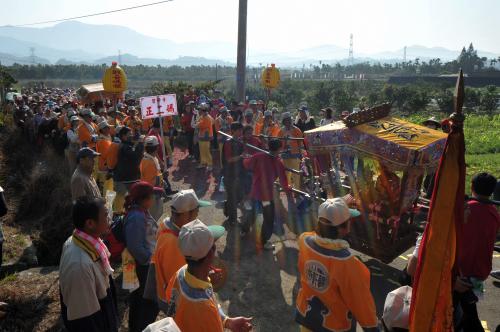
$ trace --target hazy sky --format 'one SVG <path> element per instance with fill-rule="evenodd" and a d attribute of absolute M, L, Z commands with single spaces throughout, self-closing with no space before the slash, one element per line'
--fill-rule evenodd
<path fill-rule="evenodd" d="M 367 53 L 400 49 L 405 45 L 441 46 L 456 50 L 472 41 L 477 49 L 500 53 L 500 0 L 304 0 L 248 0 L 248 45 L 250 53 L 263 50 L 278 51 L 296 50 L 320 45 L 333 44 L 349 48 L 349 33 L 354 33 L 354 52 Z M 124 25 L 144 34 L 180 42 L 197 41 L 223 41 L 236 43 L 237 29 L 238 0 L 175 0 L 169 3 L 129 11 L 82 19 L 85 23 Z M 12 25 L 63 18 L 154 2 L 155 0 L 23 0 L 14 1 L 0 0 L 0 25 Z"/>

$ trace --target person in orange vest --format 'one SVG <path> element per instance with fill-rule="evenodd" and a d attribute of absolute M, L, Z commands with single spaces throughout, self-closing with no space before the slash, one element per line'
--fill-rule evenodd
<path fill-rule="evenodd" d="M 252 110 L 253 115 L 253 119 L 256 123 L 262 121 L 263 117 L 263 113 L 260 108 L 259 110 L 259 105 L 257 101 L 255 100 L 250 100 L 249 103 L 250 110 Z"/>
<path fill-rule="evenodd" d="M 164 182 L 160 164 L 158 157 L 157 158 L 158 149 L 160 145 L 157 137 L 153 136 L 149 136 L 145 138 L 145 150 L 143 158 L 140 165 L 141 180 L 150 184 L 154 187 L 164 188 Z M 155 220 L 159 219 L 163 213 L 163 196 L 155 194 L 153 206 L 148 210 Z"/>
<path fill-rule="evenodd" d="M 268 137 L 276 137 L 279 135 L 280 129 L 278 125 L 274 123 L 273 118 L 272 112 L 267 109 L 264 113 L 264 118 L 263 122 L 256 124 L 254 135 L 259 136 L 268 136 L 266 137 L 260 137 L 261 143 L 262 141 L 263 146 L 267 146 L 267 143 L 269 139 Z"/>
<path fill-rule="evenodd" d="M 283 144 L 284 152 L 280 155 L 286 167 L 298 170 L 300 169 L 300 164 L 302 156 L 301 151 L 302 141 L 298 140 L 290 140 L 287 138 L 302 138 L 303 134 L 300 129 L 293 125 L 291 114 L 285 111 L 282 115 L 282 122 L 283 126 L 279 132 L 278 136 L 284 139 Z M 297 189 L 301 189 L 301 179 L 299 174 L 288 172 L 287 175 L 289 182 Z"/>
<path fill-rule="evenodd" d="M 219 109 L 220 115 L 216 118 L 215 123 L 215 128 L 217 132 L 221 131 L 225 133 L 230 134 L 231 130 L 230 129 L 233 122 L 233 118 L 229 114 L 227 107 L 223 106 Z M 219 148 L 220 156 L 220 165 L 222 165 L 223 146 L 224 142 L 228 139 L 223 135 L 219 134 L 218 137 Z"/>
<path fill-rule="evenodd" d="M 67 132 L 71 126 L 70 120 L 71 116 L 76 115 L 77 114 L 73 114 L 73 111 L 70 115 L 70 111 L 67 107 L 63 107 L 61 111 L 61 113 L 58 119 L 58 123 L 57 126 L 59 131 L 63 132 Z"/>
<path fill-rule="evenodd" d="M 110 127 L 110 133 L 112 137 L 116 136 L 118 131 L 117 128 L 122 126 L 122 121 L 119 119 L 118 114 L 115 107 L 113 107 L 108 109 L 107 114 L 107 121 Z"/>
<path fill-rule="evenodd" d="M 97 177 L 96 177 L 99 188 L 104 198 L 107 191 L 113 191 L 113 179 L 108 177 L 108 170 L 106 164 L 107 156 L 109 151 L 112 144 L 112 139 L 110 133 L 111 129 L 109 125 L 106 121 L 103 121 L 98 124 L 99 135 L 97 139 L 96 146 L 96 152 L 100 153 L 98 160 Z"/>
<path fill-rule="evenodd" d="M 211 206 L 210 202 L 199 200 L 193 189 L 187 189 L 179 192 L 172 197 L 171 204 L 171 217 L 160 221 L 156 237 L 157 243 L 151 260 L 152 264 L 150 268 L 146 289 L 155 289 L 155 292 L 148 293 L 148 298 L 158 302 L 159 309 L 166 312 L 168 307 L 166 299 L 166 291 L 168 283 L 172 277 L 186 262 L 178 246 L 178 235 L 181 227 L 197 218 L 200 207 Z"/>
<path fill-rule="evenodd" d="M 96 124 L 91 120 L 94 115 L 90 109 L 84 108 L 80 113 L 81 117 L 83 120 L 78 128 L 78 136 L 82 147 L 86 146 L 95 150 L 95 146 L 98 135 L 98 129 Z"/>
<path fill-rule="evenodd" d="M 142 122 L 142 127 L 141 131 L 143 134 L 147 134 L 152 127 L 153 123 L 153 119 L 143 119 Z"/>
<path fill-rule="evenodd" d="M 196 168 L 202 168 L 207 167 L 207 171 L 211 171 L 213 166 L 213 162 L 210 147 L 210 143 L 213 137 L 213 125 L 214 121 L 212 117 L 208 114 L 208 105 L 205 103 L 200 104 L 199 113 L 195 126 L 198 130 L 198 135 L 200 154 L 200 163 Z"/>
<path fill-rule="evenodd" d="M 256 120 L 256 118 L 252 110 L 251 109 L 247 109 L 243 114 L 243 118 L 241 120 L 242 125 L 245 127 L 249 126 L 253 128 L 255 131 L 256 124 L 258 123 Z"/>
<path fill-rule="evenodd" d="M 181 331 L 192 332 L 198 331 L 209 332 L 223 332 L 225 328 L 235 332 L 247 332 L 252 329 L 251 318 L 241 317 L 228 317 L 222 310 L 215 297 L 209 275 L 212 270 L 211 265 L 214 259 L 216 250 L 215 241 L 225 234 L 224 227 L 215 225 L 207 226 L 197 218 L 181 227 L 178 238 L 178 246 L 187 263 L 176 272 L 168 284 L 166 298 L 169 304 L 166 316 L 172 317 Z"/>
<path fill-rule="evenodd" d="M 374 300 L 370 290 L 370 270 L 350 251 L 348 242 L 342 239 L 349 233 L 348 221 L 352 218 L 360 215 L 359 211 L 349 208 L 343 198 L 334 198 L 326 201 L 321 204 L 318 211 L 318 222 L 316 231 L 301 234 L 298 241 L 299 252 L 298 265 L 300 277 L 300 288 L 296 301 L 296 321 L 300 326 L 301 332 L 316 331 L 351 331 L 351 319 L 349 313 L 353 315 L 357 322 L 362 326 L 364 331 L 379 331 Z"/>
<path fill-rule="evenodd" d="M 123 122 L 125 126 L 129 127 L 132 131 L 132 135 L 136 138 L 140 136 L 142 128 L 142 121 L 138 115 L 137 109 L 133 106 L 129 106 L 128 109 L 128 115 Z"/>

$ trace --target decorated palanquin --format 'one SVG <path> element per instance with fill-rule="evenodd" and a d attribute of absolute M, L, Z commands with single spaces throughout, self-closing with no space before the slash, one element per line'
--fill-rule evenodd
<path fill-rule="evenodd" d="M 390 116 L 388 105 L 379 108 L 368 110 L 368 114 L 357 114 L 355 119 L 339 121 L 305 132 L 305 143 L 309 154 L 315 161 L 315 173 L 328 197 L 347 196 L 352 198 L 353 204 L 362 212 L 361 216 L 351 222 L 350 242 L 353 247 L 372 256 L 385 260 L 390 260 L 406 250 L 414 244 L 417 226 L 414 221 L 424 176 L 431 178 L 437 167 L 446 142 L 447 135 L 438 131 Z"/>

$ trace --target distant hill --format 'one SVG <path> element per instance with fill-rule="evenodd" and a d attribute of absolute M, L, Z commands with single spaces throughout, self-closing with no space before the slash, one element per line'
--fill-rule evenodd
<path fill-rule="evenodd" d="M 9 66 L 13 65 L 15 63 L 27 65 L 34 63 L 32 58 L 27 56 L 25 57 L 16 56 L 11 54 L 1 53 L 0 54 L 0 62 L 2 65 Z M 38 64 L 50 64 L 50 61 L 46 59 L 38 57 L 35 57 L 34 62 Z"/>
<path fill-rule="evenodd" d="M 209 42 L 203 43 L 176 43 L 169 40 L 155 38 L 141 34 L 127 27 L 112 25 L 97 25 L 87 24 L 76 21 L 68 21 L 50 27 L 38 28 L 4 26 L 0 27 L 0 36 L 9 37 L 21 41 L 43 45 L 48 48 L 67 51 L 71 51 L 75 49 L 82 49 L 89 53 L 93 54 L 92 60 L 113 54 L 118 54 L 119 49 L 123 53 L 133 54 L 140 57 L 172 59 L 182 56 L 198 56 L 202 53 L 205 58 L 221 58 L 216 55 L 222 55 L 226 58 L 236 57 L 236 47 L 228 43 Z M 89 60 L 89 56 L 83 56 L 79 60 Z M 22 49 L 23 53 L 29 50 Z M 66 58 L 70 57 L 60 56 Z"/>
<path fill-rule="evenodd" d="M 166 39 L 155 38 L 141 34 L 127 27 L 114 25 L 95 25 L 74 21 L 68 21 L 49 27 L 40 28 L 24 27 L 0 26 L 0 53 L 9 54 L 11 58 L 18 57 L 29 57 L 30 47 L 34 47 L 36 56 L 41 58 L 40 63 L 62 63 L 108 63 L 110 59 L 116 60 L 119 50 L 122 54 L 122 63 L 132 65 L 138 64 L 149 65 L 207 65 L 236 63 L 236 43 L 210 41 L 202 42 L 179 43 Z M 331 64 L 339 63 L 345 64 L 348 57 L 348 49 L 334 45 L 322 45 L 291 52 L 265 52 L 252 49 L 246 62 L 252 66 L 274 63 L 281 67 L 299 67 L 319 64 L 319 62 Z M 418 58 L 423 61 L 433 58 L 440 58 L 443 62 L 458 58 L 460 50 L 451 50 L 441 47 L 430 47 L 415 45 L 407 47 L 407 60 Z M 354 53 L 355 62 L 371 62 L 394 63 L 403 60 L 403 48 L 397 50 L 374 53 Z M 496 59 L 498 54 L 479 50 L 478 55 Z"/>

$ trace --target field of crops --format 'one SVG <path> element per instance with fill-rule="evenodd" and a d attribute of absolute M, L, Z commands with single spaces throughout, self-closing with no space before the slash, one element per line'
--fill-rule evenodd
<path fill-rule="evenodd" d="M 464 131 L 466 147 L 466 162 L 467 168 L 466 191 L 470 191 L 469 185 L 471 177 L 475 174 L 485 171 L 490 173 L 499 178 L 500 176 L 500 113 L 492 116 L 468 114 L 464 124 Z M 415 123 L 420 123 L 428 117 L 428 115 L 413 115 L 407 119 Z M 441 114 L 435 114 L 436 118 L 443 118 L 446 116 Z"/>

